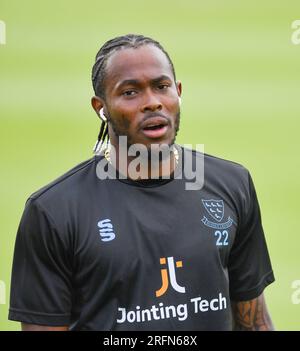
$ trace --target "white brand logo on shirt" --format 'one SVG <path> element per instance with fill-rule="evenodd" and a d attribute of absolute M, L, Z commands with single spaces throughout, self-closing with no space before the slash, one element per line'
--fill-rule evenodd
<path fill-rule="evenodd" d="M 114 239 L 115 237 L 113 226 L 110 219 L 106 219 L 99 221 L 97 224 L 101 238 L 102 241 L 110 241 Z"/>

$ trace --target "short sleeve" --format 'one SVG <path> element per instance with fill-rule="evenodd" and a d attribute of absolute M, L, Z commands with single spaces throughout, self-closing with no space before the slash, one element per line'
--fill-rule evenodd
<path fill-rule="evenodd" d="M 267 285 L 271 284 L 275 280 L 268 251 L 261 220 L 261 215 L 256 193 L 253 182 L 248 172 L 248 179 L 247 190 L 244 199 L 244 207 L 234 243 L 229 256 L 228 266 L 230 290 L 230 299 L 236 301 L 244 301 L 253 299 L 259 296 Z"/>
<path fill-rule="evenodd" d="M 68 247 L 67 239 L 58 232 L 53 220 L 39 204 L 37 199 L 28 199 L 18 230 L 15 247 L 12 271 L 10 299 L 9 319 L 31 324 L 54 326 L 63 326 L 70 324 L 72 281 L 72 259 Z"/>

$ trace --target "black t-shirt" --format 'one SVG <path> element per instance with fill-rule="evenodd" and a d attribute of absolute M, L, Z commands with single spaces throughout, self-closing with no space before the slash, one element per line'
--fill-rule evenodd
<path fill-rule="evenodd" d="M 27 202 L 18 231 L 15 247 L 12 276 L 9 319 L 34 324 L 53 326 L 69 325 L 71 330 L 232 330 L 231 300 L 240 301 L 253 299 L 261 294 L 266 286 L 274 281 L 273 274 L 262 226 L 259 207 L 253 183 L 248 171 L 241 165 L 205 154 L 204 159 L 204 186 L 199 190 L 185 190 L 186 178 L 151 181 L 135 181 L 120 179 L 100 180 L 96 174 L 97 163 L 102 157 L 95 157 L 77 166 L 61 177 L 32 195 Z M 199 152 L 189 151 L 194 159 L 201 156 Z"/>

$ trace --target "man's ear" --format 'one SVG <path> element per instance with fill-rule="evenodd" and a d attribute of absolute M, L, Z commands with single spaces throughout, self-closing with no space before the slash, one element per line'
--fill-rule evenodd
<path fill-rule="evenodd" d="M 91 99 L 91 104 L 96 113 L 97 113 L 98 117 L 100 117 L 100 113 L 99 115 L 100 110 L 104 105 L 104 103 L 102 99 L 97 96 L 93 96 Z"/>
<path fill-rule="evenodd" d="M 179 98 L 180 97 L 182 93 L 182 85 L 181 81 L 177 81 L 176 83 L 176 87 Z"/>

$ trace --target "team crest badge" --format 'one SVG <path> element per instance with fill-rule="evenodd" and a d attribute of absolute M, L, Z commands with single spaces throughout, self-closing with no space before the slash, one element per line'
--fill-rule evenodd
<path fill-rule="evenodd" d="M 202 200 L 202 202 L 205 208 L 211 217 L 217 221 L 217 222 L 221 222 L 224 216 L 224 205 L 223 200 Z"/>
<path fill-rule="evenodd" d="M 202 222 L 207 226 L 216 229 L 224 229 L 228 228 L 232 225 L 233 221 L 229 216 L 226 222 L 221 223 L 224 217 L 224 204 L 223 200 L 217 200 L 211 199 L 209 200 L 202 200 L 203 205 L 205 209 L 210 216 L 210 218 L 213 218 L 217 223 L 213 222 L 210 220 L 205 216 L 202 218 Z"/>

